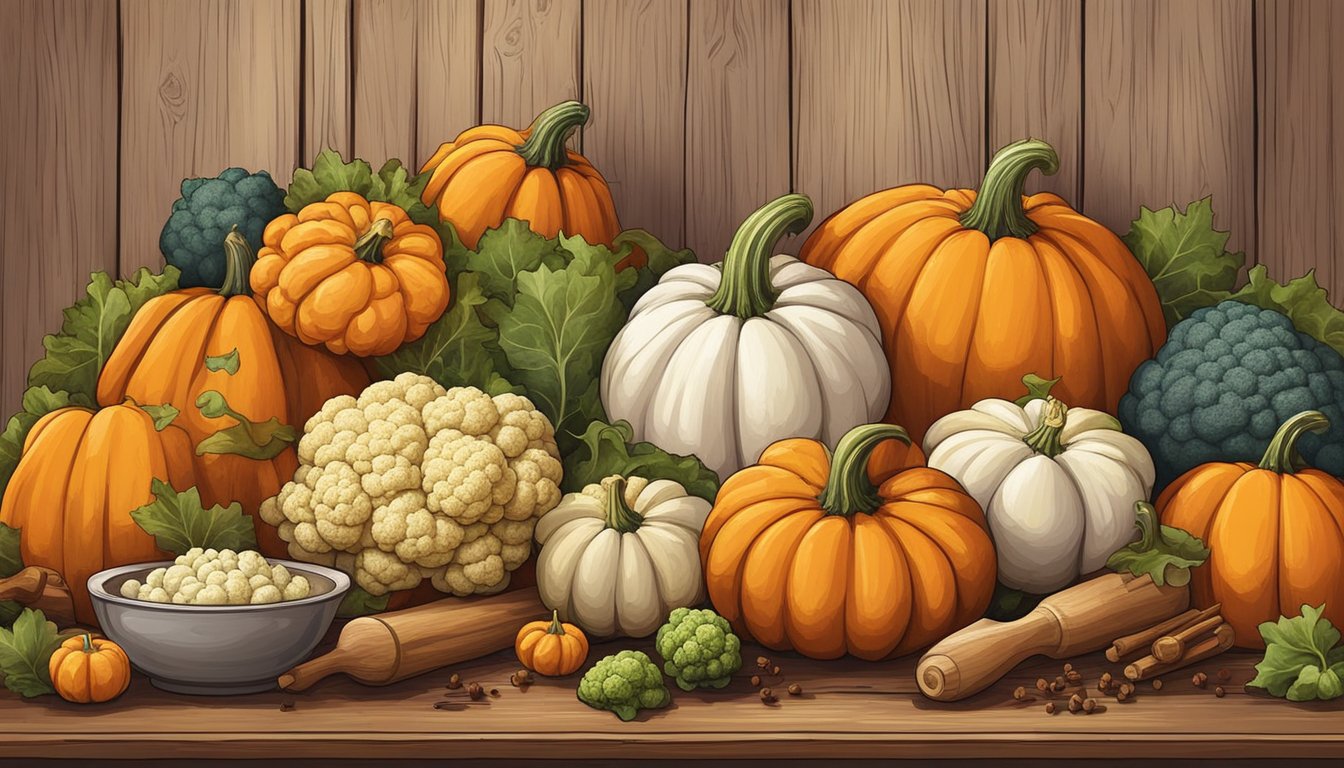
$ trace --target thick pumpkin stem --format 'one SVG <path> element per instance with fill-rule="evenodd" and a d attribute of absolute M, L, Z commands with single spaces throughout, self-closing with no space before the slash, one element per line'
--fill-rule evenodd
<path fill-rule="evenodd" d="M 800 194 L 789 194 L 771 201 L 747 217 L 734 236 L 722 264 L 722 279 L 715 293 L 705 304 L 719 313 L 735 315 L 743 320 L 765 314 L 773 307 L 777 294 L 771 282 L 770 263 L 776 243 L 786 234 L 797 234 L 807 227 L 813 217 L 813 207 L 809 198 Z"/>
<path fill-rule="evenodd" d="M 959 219 L 964 227 L 981 231 L 992 242 L 1003 237 L 1025 238 L 1036 232 L 1037 227 L 1026 215 L 1023 204 L 1024 184 L 1030 172 L 1037 169 L 1048 176 L 1056 173 L 1059 166 L 1058 156 L 1050 145 L 1038 139 L 1027 139 L 1005 146 L 992 159 L 973 204 Z"/>
<path fill-rule="evenodd" d="M 250 286 L 250 273 L 256 261 L 256 257 L 251 246 L 235 225 L 224 239 L 224 252 L 226 271 L 225 277 L 218 291 L 219 295 L 226 297 L 241 296 L 248 296 L 252 294 Z"/>
<path fill-rule="evenodd" d="M 562 624 L 558 617 L 558 610 L 553 610 L 552 621 L 547 630 L 547 634 L 558 635 L 562 635 L 566 634 Z"/>
<path fill-rule="evenodd" d="M 906 431 L 899 426 L 887 424 L 869 424 L 855 427 L 841 438 L 832 457 L 829 479 L 819 498 L 820 505 L 828 514 L 846 516 L 858 513 L 872 513 L 882 504 L 877 488 L 869 479 L 867 469 L 872 451 L 885 440 L 895 439 L 909 445 L 911 441 Z"/>
<path fill-rule="evenodd" d="M 85 633 L 82 638 L 83 642 L 83 646 L 81 650 L 85 653 L 94 653 L 96 650 L 92 644 L 92 639 L 91 634 Z"/>
<path fill-rule="evenodd" d="M 1281 474 L 1291 474 L 1307 465 L 1297 450 L 1298 440 L 1307 432 L 1323 433 L 1330 428 L 1330 422 L 1327 416 L 1318 411 L 1310 410 L 1296 414 L 1282 424 L 1272 439 L 1259 465 L 1260 469 L 1266 469 Z"/>
<path fill-rule="evenodd" d="M 383 246 L 393 235 L 393 226 L 391 220 L 384 218 L 379 218 L 372 222 L 369 230 L 356 241 L 353 248 L 357 257 L 363 261 L 376 264 L 383 263 Z"/>
<path fill-rule="evenodd" d="M 642 523 L 642 517 L 627 505 L 624 498 L 626 483 L 625 478 L 616 478 L 608 485 L 605 508 L 607 527 L 622 533 L 628 533 L 636 531 Z"/>
<path fill-rule="evenodd" d="M 1049 395 L 1046 399 L 1046 406 L 1042 423 L 1034 430 L 1026 435 L 1023 440 L 1027 445 L 1037 452 L 1050 458 L 1054 458 L 1064 451 L 1060 438 L 1061 433 L 1066 422 L 1068 407 L 1062 402 Z"/>
<path fill-rule="evenodd" d="M 566 143 L 573 132 L 588 121 L 590 110 L 585 104 L 570 100 L 550 107 L 537 116 L 528 130 L 528 138 L 515 149 L 529 167 L 543 167 L 554 171 L 568 163 Z"/>

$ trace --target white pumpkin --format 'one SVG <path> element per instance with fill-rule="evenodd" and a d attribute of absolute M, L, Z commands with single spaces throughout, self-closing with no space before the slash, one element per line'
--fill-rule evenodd
<path fill-rule="evenodd" d="M 601 375 L 601 398 L 609 418 L 629 421 L 637 441 L 648 441 L 671 453 L 694 454 L 722 479 L 756 460 L 764 449 L 779 439 L 799 436 L 821 440 L 832 447 L 852 427 L 881 419 L 890 401 L 890 372 L 882 349 L 879 325 L 871 306 L 857 289 L 827 272 L 786 255 L 769 256 L 784 232 L 798 233 L 812 220 L 812 204 L 805 196 L 793 194 L 776 199 L 748 217 L 736 234 L 721 265 L 693 264 L 673 268 L 634 305 L 628 322 L 609 348 Z"/>
<path fill-rule="evenodd" d="M 558 505 L 539 520 L 534 533 L 540 547 L 535 574 L 542 603 L 593 636 L 648 637 L 661 626 L 672 609 L 697 605 L 706 599 L 699 553 L 699 535 L 711 508 L 709 501 L 688 494 L 682 485 L 673 481 L 614 476 L 565 496 Z"/>
<path fill-rule="evenodd" d="M 1032 400 L 1024 407 L 1005 400 L 988 399 L 937 420 L 927 432 L 923 442 L 929 465 L 956 478 L 984 509 L 998 556 L 999 580 L 1008 587 L 1036 594 L 1050 593 L 1071 583 L 1080 575 L 1100 569 L 1112 553 L 1132 540 L 1135 534 L 1135 502 L 1149 499 L 1156 473 L 1149 453 L 1138 440 L 1121 432 L 1118 420 L 1102 411 L 1069 407 L 1053 398 Z"/>

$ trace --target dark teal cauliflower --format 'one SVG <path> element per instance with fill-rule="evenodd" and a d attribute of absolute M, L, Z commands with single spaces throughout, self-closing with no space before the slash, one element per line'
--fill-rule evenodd
<path fill-rule="evenodd" d="M 250 173 L 243 168 L 229 168 L 214 178 L 197 178 L 184 180 L 181 185 L 181 197 L 173 203 L 172 212 L 161 233 L 160 248 L 167 262 L 181 270 L 180 286 L 184 288 L 201 286 L 218 288 L 225 278 L 224 239 L 235 225 L 255 251 L 261 248 L 264 228 L 270 221 L 286 212 L 283 202 L 285 192 L 276 186 L 267 172 Z"/>
<path fill-rule="evenodd" d="M 585 673 L 578 686 L 577 697 L 590 707 L 612 711 L 623 721 L 634 719 L 639 709 L 659 709 L 667 706 L 672 699 L 657 665 L 643 652 L 626 650 L 603 658 Z"/>
<path fill-rule="evenodd" d="M 1132 376 L 1128 393 L 1120 401 L 1118 414 L 1125 431 L 1145 443 L 1156 465 L 1158 490 L 1197 465 L 1212 461 L 1258 462 L 1280 424 L 1303 410 L 1320 410 L 1332 421 L 1327 433 L 1305 435 L 1299 442 L 1300 453 L 1309 464 L 1332 474 L 1344 474 L 1344 360 L 1336 350 L 1299 331 L 1284 314 L 1233 300 L 1198 310 L 1174 326 L 1155 359 L 1141 363 Z"/>
<path fill-rule="evenodd" d="M 658 630 L 655 640 L 656 648 L 665 661 L 664 670 L 684 691 L 696 688 L 723 688 L 730 682 L 732 674 L 741 668 L 741 643 L 726 620 L 710 609 L 676 608 L 670 614 L 667 622 Z"/>

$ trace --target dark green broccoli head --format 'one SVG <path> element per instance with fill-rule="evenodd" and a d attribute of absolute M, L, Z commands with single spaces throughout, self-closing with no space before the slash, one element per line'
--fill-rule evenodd
<path fill-rule="evenodd" d="M 160 248 L 167 262 L 181 270 L 180 287 L 220 287 L 225 277 L 224 239 L 235 225 L 255 251 L 261 248 L 264 228 L 273 219 L 286 212 L 283 202 L 285 192 L 276 186 L 267 172 L 250 173 L 243 168 L 229 168 L 214 178 L 185 179 L 181 185 L 181 197 L 173 204 L 172 212 L 161 233 Z"/>
<path fill-rule="evenodd" d="M 1153 456 L 1159 490 L 1196 465 L 1213 461 L 1259 461 L 1278 427 L 1288 418 L 1305 410 L 1320 410 L 1333 424 L 1326 433 L 1304 435 L 1298 446 L 1308 464 L 1336 475 L 1344 473 L 1344 359 L 1332 348 L 1297 330 L 1283 313 L 1235 301 L 1226 301 L 1198 310 L 1172 328 L 1167 342 L 1153 359 L 1140 364 L 1132 376 L 1128 393 L 1121 400 L 1118 414 L 1126 432 L 1141 440 Z"/>
<path fill-rule="evenodd" d="M 654 709 L 666 707 L 671 701 L 670 693 L 663 682 L 663 676 L 655 663 L 643 652 L 626 650 L 603 658 L 585 673 L 578 686 L 577 697 L 590 707 L 612 711 L 623 721 L 634 719 L 640 709 Z"/>
<path fill-rule="evenodd" d="M 664 669 L 684 691 L 699 687 L 724 688 L 742 665 L 740 639 L 732 632 L 728 621 L 709 609 L 676 608 L 670 614 L 667 623 L 658 630 L 655 641 L 658 652 L 665 660 Z"/>

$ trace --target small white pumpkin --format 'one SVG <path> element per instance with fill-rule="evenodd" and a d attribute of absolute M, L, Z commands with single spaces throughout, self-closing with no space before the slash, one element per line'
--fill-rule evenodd
<path fill-rule="evenodd" d="M 982 400 L 966 410 L 949 414 L 933 424 L 923 439 L 929 465 L 956 478 L 985 511 L 998 556 L 999 579 L 1005 586 L 1036 594 L 1050 593 L 1073 582 L 1080 575 L 1103 568 L 1108 557 L 1135 537 L 1135 502 L 1148 499 L 1156 477 L 1152 459 L 1141 442 L 1121 432 L 1120 424 L 1111 414 L 1084 408 L 1072 409 L 1052 397 L 1030 401 L 1025 407 L 1000 399 Z"/>
<path fill-rule="evenodd" d="M 634 306 L 628 322 L 610 346 L 601 373 L 601 399 L 610 419 L 630 422 L 635 440 L 651 442 L 672 453 L 694 454 L 721 479 L 754 462 L 765 448 L 779 439 L 799 436 L 821 440 L 831 447 L 854 426 L 880 420 L 888 406 L 891 382 L 878 322 L 871 306 L 857 289 L 827 272 L 786 255 L 769 255 L 783 234 L 800 232 L 812 219 L 812 204 L 806 196 L 791 194 L 770 202 L 748 217 L 736 234 L 721 265 L 691 264 L 670 269 Z"/>
<path fill-rule="evenodd" d="M 541 602 L 594 637 L 645 637 L 659 629 L 672 609 L 700 604 L 706 595 L 699 555 L 699 536 L 712 504 L 689 493 L 676 481 L 612 476 L 566 496 L 536 524 L 535 536 L 540 547 L 536 575 Z"/>

